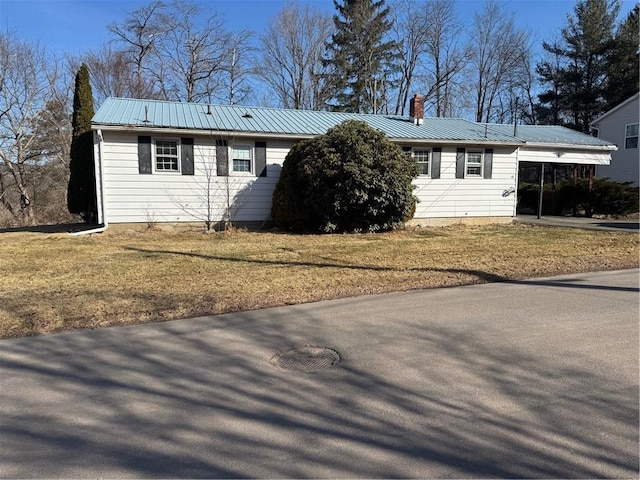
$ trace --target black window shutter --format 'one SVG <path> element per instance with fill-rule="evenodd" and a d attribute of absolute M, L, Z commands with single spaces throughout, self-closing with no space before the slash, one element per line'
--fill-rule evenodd
<path fill-rule="evenodd" d="M 402 149 L 403 153 L 408 154 L 410 154 L 412 150 L 412 147 L 403 146 Z"/>
<path fill-rule="evenodd" d="M 194 142 L 193 138 L 181 138 L 181 167 L 182 175 L 194 175 Z"/>
<path fill-rule="evenodd" d="M 227 140 L 216 140 L 216 152 L 217 174 L 219 176 L 228 176 L 229 172 L 228 163 L 228 155 Z"/>
<path fill-rule="evenodd" d="M 465 152 L 466 152 L 465 148 L 458 148 L 456 158 L 456 178 L 464 178 L 465 168 Z"/>
<path fill-rule="evenodd" d="M 441 148 L 435 147 L 432 152 L 431 179 L 440 179 L 441 161 Z"/>
<path fill-rule="evenodd" d="M 493 153 L 493 149 L 486 149 L 484 153 L 484 166 L 483 177 L 486 179 L 491 179 L 492 177 L 492 171 Z"/>
<path fill-rule="evenodd" d="M 139 174 L 152 174 L 152 167 L 151 136 L 138 136 L 138 156 Z"/>
<path fill-rule="evenodd" d="M 255 168 L 256 176 L 263 177 L 267 177 L 266 152 L 266 142 L 255 142 Z"/>

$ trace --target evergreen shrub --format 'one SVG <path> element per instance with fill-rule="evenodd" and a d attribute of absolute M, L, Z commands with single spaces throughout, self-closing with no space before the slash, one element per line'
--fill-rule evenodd
<path fill-rule="evenodd" d="M 413 193 L 412 181 L 418 173 L 416 162 L 380 132 L 359 121 L 347 121 L 331 129 L 325 134 L 300 142 L 293 147 L 285 159 L 279 181 L 273 194 L 272 215 L 275 225 L 282 229 L 303 232 L 333 233 L 338 232 L 374 232 L 390 230 L 400 225 L 411 216 L 415 208 L 416 199 Z"/>
<path fill-rule="evenodd" d="M 560 214 L 572 213 L 575 201 L 576 213 L 590 217 L 596 214 L 616 216 L 637 213 L 640 209 L 639 188 L 631 186 L 631 182 L 617 182 L 605 177 L 594 177 L 592 191 L 589 193 L 589 181 L 585 178 L 578 179 L 574 190 L 571 181 L 563 181 L 558 184 L 557 190 L 551 192 L 551 184 L 545 184 L 544 188 L 545 192 L 553 193 L 558 200 L 557 212 L 552 212 L 546 195 L 543 213 Z M 539 185 L 531 183 L 521 183 L 518 190 L 518 210 L 529 210 L 538 211 Z"/>
<path fill-rule="evenodd" d="M 593 187 L 591 192 L 589 192 L 588 179 L 578 179 L 575 196 L 578 210 L 582 212 L 589 217 L 595 214 L 606 215 L 624 215 L 638 212 L 639 208 L 639 193 L 638 189 L 631 186 L 631 182 L 617 182 L 605 177 L 596 177 L 593 181 Z M 561 190 L 566 193 L 562 198 L 571 199 L 571 184 L 564 184 Z"/>

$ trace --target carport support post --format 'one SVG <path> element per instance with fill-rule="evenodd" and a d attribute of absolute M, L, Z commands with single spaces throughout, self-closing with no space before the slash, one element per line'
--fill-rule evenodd
<path fill-rule="evenodd" d="M 538 211 L 537 218 L 540 219 L 542 215 L 543 196 L 544 190 L 544 176 L 545 164 L 541 163 L 540 171 L 539 190 L 539 196 Z"/>
<path fill-rule="evenodd" d="M 577 165 L 573 164 L 572 179 L 572 214 L 573 216 L 577 216 L 577 181 L 578 169 Z"/>

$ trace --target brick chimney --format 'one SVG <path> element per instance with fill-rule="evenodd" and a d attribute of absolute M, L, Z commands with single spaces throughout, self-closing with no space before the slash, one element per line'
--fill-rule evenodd
<path fill-rule="evenodd" d="M 410 101 L 410 115 L 412 119 L 414 124 L 419 125 L 423 124 L 424 116 L 424 100 L 421 94 L 415 94 L 413 98 Z"/>

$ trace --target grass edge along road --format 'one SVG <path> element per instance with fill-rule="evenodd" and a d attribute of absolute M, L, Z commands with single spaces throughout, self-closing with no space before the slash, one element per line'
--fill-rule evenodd
<path fill-rule="evenodd" d="M 283 233 L 238 231 L 208 235 L 197 232 L 177 232 L 136 228 L 113 228 L 100 235 L 74 237 L 64 234 L 0 233 L 0 338 L 41 334 L 77 328 L 92 328 L 185 318 L 375 293 L 442 287 L 561 274 L 633 268 L 639 265 L 640 236 L 622 233 L 511 224 L 507 225 L 434 227 L 377 234 L 339 235 L 292 235 Z"/>

